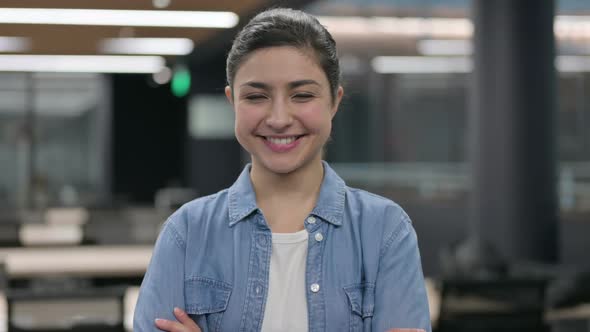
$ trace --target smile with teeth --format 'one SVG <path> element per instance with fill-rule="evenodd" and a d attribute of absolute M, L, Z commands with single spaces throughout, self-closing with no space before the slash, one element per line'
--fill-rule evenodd
<path fill-rule="evenodd" d="M 278 145 L 287 145 L 292 143 L 299 137 L 297 136 L 293 136 L 289 137 L 283 137 L 279 138 L 271 137 L 265 137 L 266 140 L 273 144 Z"/>

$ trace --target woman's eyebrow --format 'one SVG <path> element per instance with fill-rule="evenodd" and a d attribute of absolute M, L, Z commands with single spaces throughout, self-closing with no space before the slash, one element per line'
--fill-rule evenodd
<path fill-rule="evenodd" d="M 320 86 L 320 85 L 317 81 L 309 79 L 305 79 L 303 80 L 299 80 L 293 81 L 288 83 L 288 88 L 291 89 L 306 85 L 315 85 Z M 272 86 L 266 83 L 261 82 L 257 81 L 249 81 L 240 85 L 240 87 L 244 87 L 246 86 L 254 88 L 268 90 L 272 90 Z"/>
<path fill-rule="evenodd" d="M 317 81 L 309 79 L 305 79 L 307 80 L 299 80 L 291 82 L 288 85 L 290 89 L 293 89 L 304 85 L 308 85 L 311 84 L 320 86 L 320 85 Z"/>
<path fill-rule="evenodd" d="M 244 87 L 247 86 L 259 89 L 270 90 L 271 90 L 271 86 L 265 83 L 261 82 L 254 81 L 250 81 L 240 85 L 240 87 Z"/>

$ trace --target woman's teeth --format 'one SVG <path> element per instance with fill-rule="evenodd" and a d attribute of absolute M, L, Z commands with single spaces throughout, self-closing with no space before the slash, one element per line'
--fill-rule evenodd
<path fill-rule="evenodd" d="M 289 144 L 293 142 L 298 138 L 294 136 L 292 137 L 278 138 L 266 137 L 267 140 L 273 144 L 281 145 L 285 145 Z"/>

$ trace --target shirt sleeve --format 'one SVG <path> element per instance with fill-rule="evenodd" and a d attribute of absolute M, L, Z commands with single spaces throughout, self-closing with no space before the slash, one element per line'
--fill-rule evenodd
<path fill-rule="evenodd" d="M 174 307 L 184 308 L 184 262 L 186 245 L 179 234 L 169 220 L 163 228 L 156 242 L 151 260 L 141 286 L 134 314 L 133 331 L 138 332 L 156 331 L 161 332 L 156 327 L 154 322 L 156 318 L 162 318 L 170 320 L 176 320 L 173 313 Z"/>
<path fill-rule="evenodd" d="M 407 215 L 403 211 L 401 215 L 402 220 L 395 228 L 391 234 L 387 236 L 381 254 L 376 282 L 374 315 L 372 323 L 372 331 L 383 332 L 393 328 L 419 328 L 431 332 L 430 317 L 426 289 L 422 269 L 416 234 Z"/>

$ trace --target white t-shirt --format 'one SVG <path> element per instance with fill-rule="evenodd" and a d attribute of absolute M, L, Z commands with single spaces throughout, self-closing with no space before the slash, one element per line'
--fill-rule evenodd
<path fill-rule="evenodd" d="M 296 332 L 308 330 L 308 319 L 305 282 L 306 262 L 308 243 L 308 233 L 305 229 L 294 233 L 272 233 L 272 250 L 270 264 L 269 287 L 262 328 L 262 332 Z"/>

